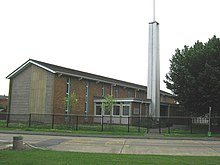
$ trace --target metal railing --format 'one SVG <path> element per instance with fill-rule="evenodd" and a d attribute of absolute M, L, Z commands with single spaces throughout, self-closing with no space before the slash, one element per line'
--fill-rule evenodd
<path fill-rule="evenodd" d="M 15 127 L 26 128 L 49 129 L 70 130 L 75 131 L 79 130 L 90 131 L 100 131 L 128 132 L 132 132 L 161 133 L 168 133 L 191 134 L 202 134 L 207 133 L 209 125 L 209 119 L 204 117 L 175 117 L 144 117 L 134 116 L 130 117 L 120 116 L 87 116 L 75 115 L 53 114 L 12 114 L 0 113 L 0 127 Z M 211 130 L 213 133 L 220 134 L 220 117 L 212 117 L 210 122 L 211 126 Z"/>

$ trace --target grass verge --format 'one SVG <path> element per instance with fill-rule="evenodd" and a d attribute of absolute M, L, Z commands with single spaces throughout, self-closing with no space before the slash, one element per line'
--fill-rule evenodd
<path fill-rule="evenodd" d="M 197 128 L 195 127 L 192 132 L 193 133 L 189 133 L 191 132 L 189 128 L 185 127 L 181 127 L 183 128 L 178 128 L 170 129 L 170 133 L 168 133 L 168 130 L 163 130 L 163 132 L 162 132 L 164 136 L 168 136 L 183 137 L 208 137 L 208 129 L 201 129 L 201 127 L 197 127 Z M 212 136 L 215 137 L 220 138 L 220 134 L 218 133 L 212 133 Z"/>
<path fill-rule="evenodd" d="M 170 156 L 148 155 L 133 155 L 121 154 L 87 153 L 62 152 L 56 151 L 52 151 L 30 150 L 17 151 L 11 150 L 0 150 L 0 164 L 15 165 L 25 165 L 29 164 L 36 165 L 66 165 L 71 164 L 102 165 L 139 165 L 143 164 L 174 165 L 178 164 L 185 165 L 191 165 L 189 164 L 198 165 L 204 164 L 215 165 L 220 163 L 220 157 L 210 157 L 206 156 L 201 157 L 197 156 Z"/>

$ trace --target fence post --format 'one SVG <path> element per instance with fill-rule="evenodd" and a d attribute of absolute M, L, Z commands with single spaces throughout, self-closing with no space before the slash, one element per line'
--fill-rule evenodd
<path fill-rule="evenodd" d="M 112 127 L 112 114 L 110 117 L 110 130 Z"/>
<path fill-rule="evenodd" d="M 168 119 L 168 132 L 170 135 L 170 129 L 171 125 L 170 116 Z"/>
<path fill-rule="evenodd" d="M 29 122 L 28 125 L 30 129 L 31 126 L 31 112 L 29 115 Z"/>
<path fill-rule="evenodd" d="M 130 127 L 129 123 L 130 125 L 130 117 L 128 115 L 128 132 L 130 132 L 129 125 Z"/>
<path fill-rule="evenodd" d="M 78 130 L 78 114 L 76 117 L 76 130 Z"/>
<path fill-rule="evenodd" d="M 158 118 L 159 124 L 159 134 L 161 134 L 161 124 L 160 117 Z"/>
<path fill-rule="evenodd" d="M 101 131 L 103 131 L 103 116 L 102 114 L 101 121 Z"/>
<path fill-rule="evenodd" d="M 54 127 L 54 114 L 52 114 L 52 130 Z"/>
<path fill-rule="evenodd" d="M 149 124 L 150 126 L 149 121 L 149 117 L 146 117 L 146 123 L 147 133 L 149 133 L 150 128 Z"/>
<path fill-rule="evenodd" d="M 141 121 L 139 116 L 138 119 L 139 117 L 138 124 L 138 131 L 140 134 L 140 125 Z"/>
<path fill-rule="evenodd" d="M 9 125 L 10 114 L 8 112 L 7 117 L 7 128 Z"/>
<path fill-rule="evenodd" d="M 211 113 L 211 107 L 209 107 L 209 120 L 208 125 L 209 123 L 208 132 L 208 137 L 211 137 L 212 135 L 212 126 Z"/>

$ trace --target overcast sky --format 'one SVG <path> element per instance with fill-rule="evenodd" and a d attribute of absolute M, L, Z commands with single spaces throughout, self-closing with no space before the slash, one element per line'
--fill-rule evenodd
<path fill-rule="evenodd" d="M 0 0 L 0 55 L 1 59 L 0 68 L 0 95 L 8 95 L 9 82 L 5 77 L 30 58 L 74 69 L 143 85 L 147 85 L 148 29 L 149 24 L 153 19 L 153 0 L 18 0 Z M 220 23 L 219 19 L 220 13 L 220 0 L 156 0 L 156 21 L 160 23 L 160 41 L 161 75 L 161 89 L 167 91 L 166 86 L 163 82 L 165 75 L 169 70 L 170 63 L 169 60 L 175 52 L 176 47 L 182 49 L 184 45 L 192 45 L 198 40 L 205 42 L 214 35 L 220 38 Z"/>

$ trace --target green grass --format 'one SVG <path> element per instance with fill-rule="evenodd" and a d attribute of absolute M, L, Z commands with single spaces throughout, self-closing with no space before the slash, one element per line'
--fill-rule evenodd
<path fill-rule="evenodd" d="M 114 125 L 104 124 L 103 129 L 101 132 L 102 128 L 100 124 L 80 124 L 79 123 L 77 131 L 75 125 L 61 124 L 54 124 L 54 128 L 52 130 L 51 124 L 39 124 L 41 123 L 35 124 L 31 124 L 30 128 L 27 123 L 10 123 L 8 128 L 7 126 L 6 128 L 6 121 L 1 121 L 0 119 L 0 130 L 18 130 L 25 131 L 44 132 L 58 132 L 63 133 L 82 134 L 102 134 L 121 135 L 129 135 L 142 136 L 145 134 L 146 130 L 146 128 L 140 128 L 140 133 L 137 127 L 134 127 L 130 126 L 129 129 L 129 133 L 128 131 L 128 127 L 125 125 Z"/>
<path fill-rule="evenodd" d="M 217 165 L 220 161 L 220 157 L 211 157 L 205 156 L 201 157 L 197 156 L 170 156 L 148 155 L 138 155 L 118 154 L 114 154 L 82 153 L 66 152 L 52 151 L 30 150 L 17 151 L 11 150 L 0 150 L 0 164 L 15 165 L 30 165 L 28 164 L 35 165 L 66 165 L 71 164 L 84 165 L 136 165 L 147 164 L 170 165 L 175 165 L 179 164 L 184 165 L 191 165 L 189 164 L 198 165 Z"/>
<path fill-rule="evenodd" d="M 127 125 L 116 125 L 104 124 L 103 129 L 101 132 L 102 128 L 100 124 L 80 124 L 78 125 L 78 129 L 76 131 L 76 125 L 60 124 L 54 124 L 53 130 L 51 124 L 31 123 L 31 125 L 29 128 L 28 123 L 10 123 L 8 128 L 7 126 L 6 128 L 6 121 L 0 120 L 0 130 L 19 130 L 24 131 L 45 132 L 58 132 L 62 133 L 81 134 L 98 134 L 119 135 L 129 135 L 140 136 L 144 136 L 145 133 L 147 129 L 142 127 L 140 127 L 140 133 L 137 127 L 130 126 L 129 129 L 129 133 Z M 199 127 L 193 126 L 193 131 L 192 135 L 190 132 L 190 128 L 186 127 L 178 128 L 172 128 L 170 129 L 170 133 L 168 133 L 168 128 L 163 129 L 162 131 L 162 135 L 167 136 L 174 136 L 178 137 L 182 136 L 187 137 L 207 137 L 207 128 L 205 127 Z M 212 136 L 220 138 L 220 133 L 216 133 L 218 134 L 213 134 Z"/>
<path fill-rule="evenodd" d="M 184 127 L 180 128 L 176 128 L 170 129 L 170 133 L 168 133 L 168 130 L 163 130 L 163 135 L 166 136 L 177 136 L 181 137 L 179 136 L 190 137 L 207 137 L 208 129 L 209 128 L 198 126 L 194 126 L 192 133 L 191 132 L 190 128 Z M 220 137 L 220 134 L 218 133 L 214 133 L 216 134 L 212 134 L 212 136 L 216 137 Z"/>

